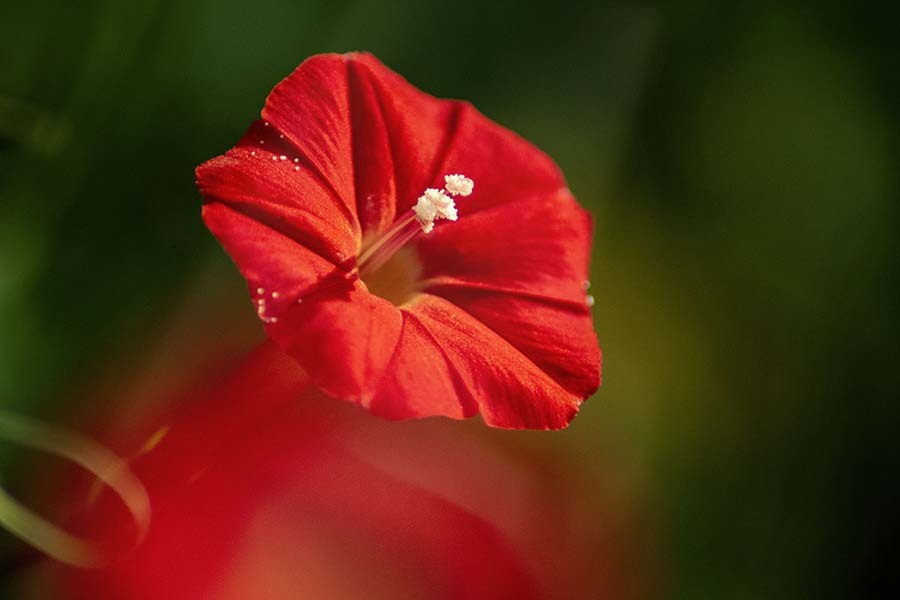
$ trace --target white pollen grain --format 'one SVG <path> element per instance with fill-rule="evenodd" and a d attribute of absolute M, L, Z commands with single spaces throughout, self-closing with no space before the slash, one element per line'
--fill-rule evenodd
<path fill-rule="evenodd" d="M 281 159 L 282 161 L 287 159 L 286 155 L 280 155 L 279 157 L 280 161 Z"/>
<path fill-rule="evenodd" d="M 295 166 L 294 169 L 295 171 L 299 171 L 300 169 L 300 167 L 299 166 Z"/>
<path fill-rule="evenodd" d="M 591 295 L 587 295 L 586 298 L 586 303 L 588 307 L 590 307 L 594 306 L 595 302 L 595 298 Z"/>
<path fill-rule="evenodd" d="M 251 156 L 256 156 L 256 152 L 255 151 L 251 151 Z"/>
<path fill-rule="evenodd" d="M 257 293 L 257 294 L 261 295 L 265 293 L 265 292 L 264 288 L 260 287 L 256 289 Z"/>
<path fill-rule="evenodd" d="M 271 294 L 271 296 L 273 299 L 277 299 L 279 297 L 279 293 L 277 291 L 273 291 Z"/>
<path fill-rule="evenodd" d="M 299 158 L 296 158 L 296 156 L 293 160 L 294 163 L 298 163 L 299 162 Z"/>

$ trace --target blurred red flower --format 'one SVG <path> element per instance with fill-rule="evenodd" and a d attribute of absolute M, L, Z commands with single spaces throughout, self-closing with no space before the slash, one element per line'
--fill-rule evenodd
<path fill-rule="evenodd" d="M 217 461 L 197 475 L 189 486 L 165 490 L 154 488 L 157 508 L 149 535 L 136 550 L 100 571 L 70 571 L 58 594 L 65 598 L 166 598 L 171 600 L 205 598 L 396 598 L 405 597 L 466 598 L 529 598 L 537 595 L 535 579 L 519 550 L 489 521 L 439 495 L 384 472 L 345 443 L 347 421 L 327 410 L 309 391 L 303 402 L 283 407 L 217 455 Z M 123 524 L 98 511 L 93 529 L 106 530 L 105 538 Z M 202 434 L 195 438 L 202 447 Z"/>
<path fill-rule="evenodd" d="M 626 565 L 636 546 L 635 528 L 623 518 L 621 503 L 602 496 L 583 470 L 556 468 L 551 457 L 540 458 L 503 445 L 497 431 L 464 428 L 445 422 L 380 423 L 309 388 L 299 402 L 285 403 L 211 455 L 200 417 L 204 415 L 220 431 L 214 407 L 239 402 L 268 404 L 271 390 L 290 390 L 306 378 L 300 366 L 269 342 L 237 367 L 214 371 L 171 393 L 165 402 L 169 410 L 154 409 L 125 429 L 132 432 L 114 444 L 130 455 L 159 424 L 193 425 L 192 433 L 173 440 L 174 428 L 131 464 L 152 493 L 154 511 L 149 532 L 137 549 L 110 552 L 111 562 L 102 569 L 75 569 L 57 565 L 31 583 L 42 586 L 44 597 L 145 599 L 247 598 L 510 598 L 633 597 L 634 580 Z M 110 494 L 97 498 L 78 528 L 111 548 L 131 547 L 134 531 L 117 498 Z M 190 352 L 206 342 L 191 343 Z M 73 501 L 75 486 L 65 497 Z"/>
<path fill-rule="evenodd" d="M 600 357 L 585 289 L 590 255 L 591 219 L 573 197 L 552 160 L 528 142 L 484 117 L 468 103 L 437 99 L 419 91 L 368 54 L 312 56 L 272 90 L 261 113 L 264 121 L 255 122 L 234 149 L 197 167 L 197 182 L 205 201 L 202 217 L 241 270 L 269 335 L 307 371 L 314 384 L 332 396 L 352 400 L 380 416 L 397 419 L 439 415 L 462 419 L 480 412 L 485 422 L 495 427 L 553 429 L 567 426 L 582 403 L 600 384 Z M 460 194 L 459 222 L 434 225 L 434 218 L 457 219 L 452 196 Z"/>

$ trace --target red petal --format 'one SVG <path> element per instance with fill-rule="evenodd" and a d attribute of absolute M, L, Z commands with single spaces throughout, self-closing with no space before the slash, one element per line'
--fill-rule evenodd
<path fill-rule="evenodd" d="M 450 372 L 454 374 L 458 382 L 455 401 L 463 407 L 477 405 L 485 422 L 493 426 L 507 428 L 557 429 L 566 426 L 574 417 L 583 399 L 565 390 L 530 360 L 489 328 L 444 299 L 424 294 L 403 309 L 418 320 L 439 347 Z M 397 406 L 405 406 L 408 417 L 428 416 L 435 413 L 430 405 L 413 403 L 415 387 L 432 392 L 428 379 L 432 376 L 432 371 L 409 369 L 403 387 L 393 386 L 393 379 L 387 377 L 377 397 L 389 399 Z M 416 352 L 421 346 L 412 343 L 408 349 L 399 348 L 400 352 Z M 432 362 L 435 373 L 442 374 L 443 366 L 438 362 Z M 411 363 L 416 359 L 407 355 L 402 362 Z"/>
<path fill-rule="evenodd" d="M 370 407 L 373 414 L 392 419 L 440 415 L 458 419 L 472 416 L 478 412 L 477 405 L 473 402 L 434 336 L 415 315 L 415 311 L 403 310 L 403 327 L 394 353 Z"/>
<path fill-rule="evenodd" d="M 491 121 L 470 105 L 465 104 L 459 114 L 453 141 L 448 147 L 441 165 L 437 170 L 438 187 L 443 187 L 443 174 L 462 173 L 476 182 L 472 196 L 458 199 L 458 207 L 461 220 L 483 209 L 507 203 L 515 203 L 534 196 L 549 196 L 566 187 L 564 177 L 554 162 L 535 146 L 515 133 Z"/>
<path fill-rule="evenodd" d="M 206 202 L 221 202 L 283 234 L 320 255 L 335 265 L 347 265 L 355 260 L 359 242 L 354 225 L 346 217 L 341 208 L 325 189 L 319 185 L 314 175 L 271 145 L 265 148 L 252 149 L 245 146 L 236 147 L 224 155 L 207 161 L 197 169 L 197 184 Z"/>
<path fill-rule="evenodd" d="M 585 298 L 583 283 L 587 279 L 590 256 L 591 219 L 566 190 L 551 195 L 531 197 L 476 213 L 461 215 L 458 222 L 439 224 L 431 235 L 419 236 L 417 245 L 424 269 L 423 277 L 426 290 L 431 283 L 450 284 L 516 292 L 584 305 Z"/>
<path fill-rule="evenodd" d="M 466 102 L 438 99 L 419 90 L 369 54 L 350 55 L 352 99 L 356 97 L 354 131 L 359 138 L 356 148 L 356 169 L 366 169 L 373 154 L 391 155 L 398 212 L 411 206 L 426 187 L 444 187 L 443 175 L 462 172 L 476 182 L 476 195 L 460 200 L 460 214 L 471 214 L 481 209 L 531 196 L 553 193 L 566 185 L 562 174 L 552 160 L 533 145 L 513 132 L 491 121 Z M 383 121 L 387 136 L 375 131 Z M 360 147 L 368 151 L 363 162 Z M 358 194 L 358 204 L 362 205 L 362 194 Z M 388 170 L 381 168 L 382 177 Z"/>
<path fill-rule="evenodd" d="M 484 210 L 454 223 L 443 224 L 431 235 L 420 238 L 419 249 L 426 270 L 424 285 L 427 292 L 446 298 L 479 320 L 510 343 L 569 391 L 584 399 L 595 392 L 599 384 L 600 355 L 583 284 L 587 276 L 590 253 L 591 224 L 589 215 L 579 207 L 566 190 L 546 198 L 537 197 Z"/>
<path fill-rule="evenodd" d="M 358 92 L 368 95 L 370 111 L 376 106 L 380 109 L 380 117 L 385 124 L 392 157 L 396 192 L 395 202 L 401 211 L 412 207 L 416 199 L 428 187 L 440 182 L 436 187 L 443 187 L 442 170 L 445 156 L 455 137 L 459 118 L 464 109 L 465 103 L 438 99 L 417 89 L 398 74 L 392 71 L 371 55 L 357 53 L 350 56 L 361 83 L 368 79 L 370 87 L 361 84 Z"/>
<path fill-rule="evenodd" d="M 278 316 L 281 305 L 303 295 L 321 280 L 345 272 L 332 262 L 306 248 L 284 233 L 258 219 L 237 210 L 228 205 L 214 202 L 203 206 L 203 218 L 207 226 L 226 248 L 246 280 L 253 295 L 256 289 L 263 289 L 268 316 Z M 271 292 L 277 292 L 278 298 L 272 298 Z"/>
<path fill-rule="evenodd" d="M 555 303 L 507 294 L 454 287 L 432 290 L 463 309 L 512 345 L 568 391 L 582 398 L 587 398 L 599 388 L 601 357 L 589 310 L 584 304 Z"/>
<path fill-rule="evenodd" d="M 346 58 L 333 54 L 315 56 L 303 62 L 299 67 L 272 90 L 262 111 L 263 118 L 288 139 L 314 168 L 322 180 L 355 216 L 353 158 Z"/>
<path fill-rule="evenodd" d="M 436 99 L 418 90 L 370 55 L 354 53 L 347 55 L 322 55 L 311 57 L 273 89 L 262 112 L 274 131 L 284 134 L 289 148 L 302 156 L 351 213 L 358 218 L 362 231 L 381 231 L 395 219 L 398 202 L 401 207 L 411 206 L 424 189 L 440 179 L 442 165 L 455 133 L 456 124 L 463 110 L 463 103 Z M 262 135 L 267 145 L 273 143 Z"/>
<path fill-rule="evenodd" d="M 400 313 L 390 302 L 368 293 L 358 281 L 335 280 L 323 284 L 323 288 L 310 294 L 281 314 L 277 323 L 267 327 L 268 333 L 306 369 L 314 383 L 332 395 L 368 406 L 378 381 L 382 378 L 400 335 L 401 323 Z"/>
<path fill-rule="evenodd" d="M 357 211 L 362 231 L 375 235 L 389 227 L 396 217 L 396 194 L 393 150 L 381 105 L 382 101 L 375 92 L 367 67 L 355 60 L 349 60 L 348 65 L 349 71 L 351 118 L 353 137 L 353 155 Z"/>

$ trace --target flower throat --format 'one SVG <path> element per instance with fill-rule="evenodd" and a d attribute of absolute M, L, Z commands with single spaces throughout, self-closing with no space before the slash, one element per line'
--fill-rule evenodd
<path fill-rule="evenodd" d="M 428 235 L 434 228 L 434 222 L 439 219 L 457 221 L 458 215 L 453 196 L 470 196 L 474 187 L 474 181 L 462 175 L 454 174 L 444 176 L 445 184 L 444 189 L 427 188 L 412 209 L 370 244 L 365 246 L 357 261 L 360 276 L 372 293 L 389 300 L 396 305 L 402 304 L 412 295 L 422 268 L 414 253 L 405 246 L 421 232 Z"/>

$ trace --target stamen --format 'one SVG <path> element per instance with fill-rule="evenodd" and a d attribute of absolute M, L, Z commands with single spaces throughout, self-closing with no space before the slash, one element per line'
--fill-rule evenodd
<path fill-rule="evenodd" d="M 399 249 L 418 235 L 419 231 L 417 227 L 407 227 L 405 231 L 392 239 L 382 247 L 380 251 L 369 260 L 361 269 L 361 275 L 365 275 L 377 270 L 385 264 Z"/>
<path fill-rule="evenodd" d="M 471 179 L 459 174 L 445 175 L 445 188 L 447 192 L 453 195 L 469 196 L 472 192 L 474 187 L 474 181 Z"/>
<path fill-rule="evenodd" d="M 418 198 L 416 203 L 406 216 L 399 220 L 361 254 L 357 262 L 361 275 L 373 272 L 386 263 L 394 253 L 418 234 L 419 229 L 427 235 L 434 229 L 434 220 L 441 219 L 455 221 L 459 218 L 452 195 L 467 196 L 471 194 L 474 187 L 474 181 L 462 175 L 445 175 L 445 189 L 441 190 L 429 188 Z"/>
<path fill-rule="evenodd" d="M 398 235 L 406 227 L 415 220 L 415 215 L 411 210 L 407 216 L 395 223 L 392 227 L 382 234 L 380 238 L 365 250 L 358 259 L 358 264 L 361 270 L 365 267 L 374 254 L 379 252 L 390 240 Z"/>
<path fill-rule="evenodd" d="M 427 188 L 423 195 L 419 197 L 417 202 L 413 209 L 424 233 L 430 233 L 433 229 L 435 220 L 441 218 L 456 221 L 458 216 L 453 199 L 442 191 L 432 188 Z"/>

